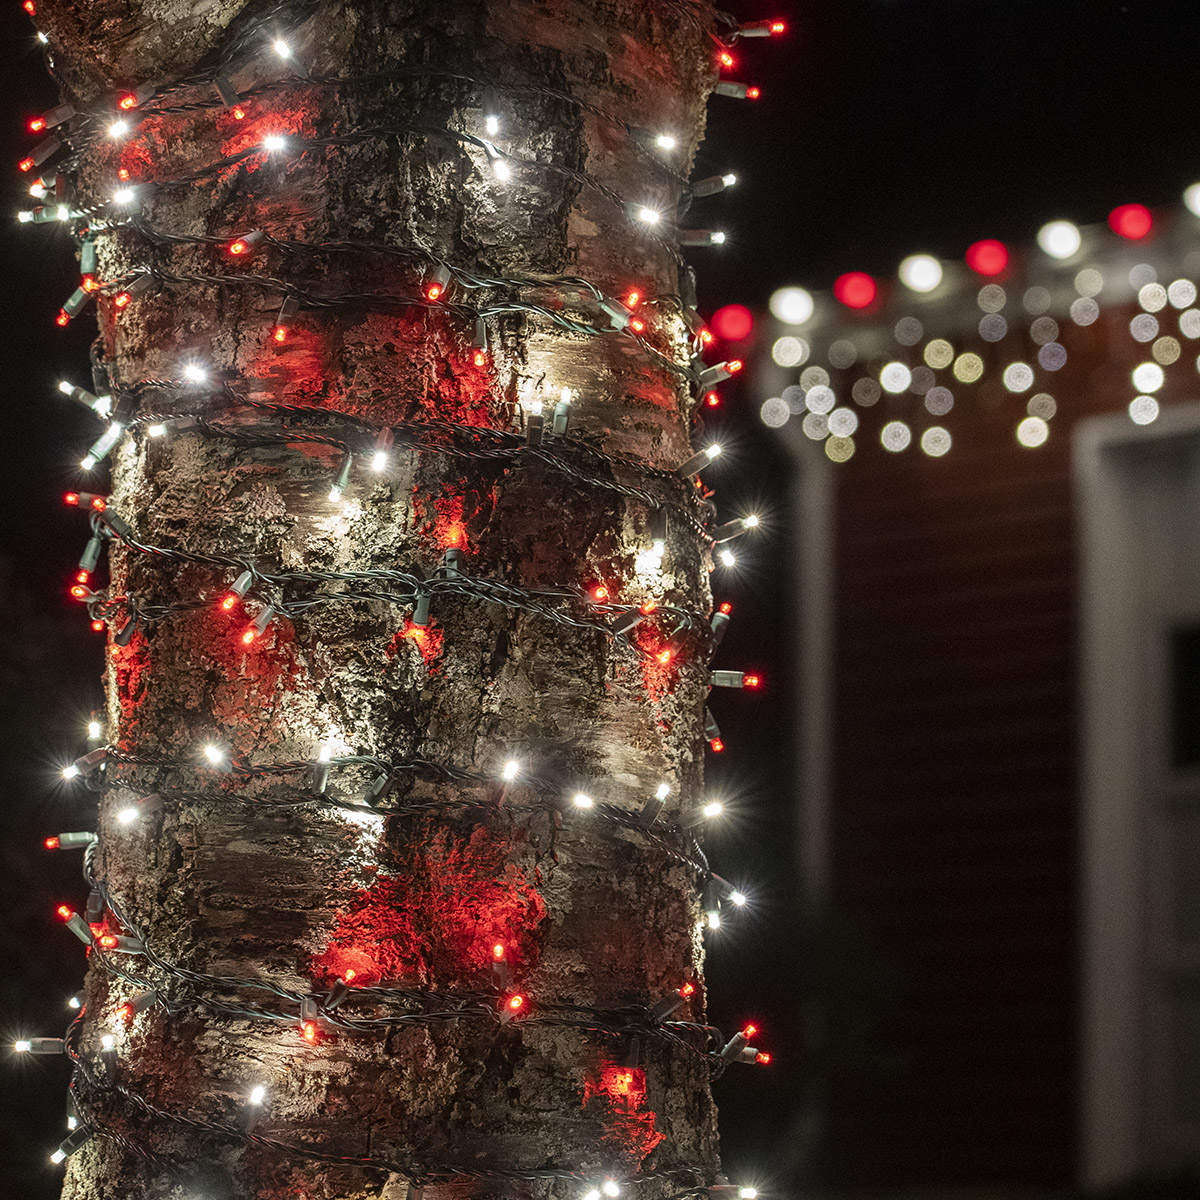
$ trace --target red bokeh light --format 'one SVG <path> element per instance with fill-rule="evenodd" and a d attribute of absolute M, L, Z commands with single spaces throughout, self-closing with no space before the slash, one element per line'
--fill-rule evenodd
<path fill-rule="evenodd" d="M 1002 242 L 992 239 L 983 239 L 972 244 L 967 250 L 964 257 L 968 267 L 978 274 L 991 277 L 1001 274 L 1008 267 L 1009 257 L 1007 249 Z"/>
<path fill-rule="evenodd" d="M 845 306 L 856 309 L 864 309 L 873 303 L 877 294 L 877 286 L 875 280 L 869 275 L 863 272 L 847 272 L 834 281 L 833 290 L 835 298 Z"/>
<path fill-rule="evenodd" d="M 711 324 L 718 338 L 728 341 L 741 341 L 749 337 L 753 330 L 754 320 L 751 311 L 742 304 L 730 304 L 719 309 L 712 315 Z"/>
<path fill-rule="evenodd" d="M 1154 222 L 1150 211 L 1143 205 L 1134 203 L 1118 206 L 1109 213 L 1108 222 L 1113 231 L 1122 237 L 1131 240 L 1139 240 L 1148 235 Z"/>

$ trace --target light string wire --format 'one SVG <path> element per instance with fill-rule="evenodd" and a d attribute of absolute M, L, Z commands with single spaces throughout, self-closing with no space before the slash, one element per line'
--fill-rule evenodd
<path fill-rule="evenodd" d="M 339 1156 L 307 1146 L 298 1146 L 280 1139 L 266 1137 L 236 1126 L 187 1115 L 177 1114 L 162 1108 L 115 1081 L 102 1081 L 89 1067 L 76 1047 L 84 1014 L 82 1010 L 68 1032 L 67 1049 L 75 1068 L 71 1084 L 72 1094 L 78 1101 L 84 1093 L 112 1092 L 146 1115 L 189 1128 L 264 1146 L 286 1155 L 359 1166 L 398 1174 L 416 1186 L 425 1180 L 470 1178 L 583 1180 L 589 1177 L 583 1172 L 556 1167 L 542 1167 L 535 1169 L 497 1169 L 465 1170 L 455 1167 L 418 1174 L 403 1166 L 375 1156 Z M 416 127 L 409 128 L 379 127 L 358 131 L 341 138 L 313 139 L 293 139 L 293 144 L 305 149 L 351 144 L 374 137 L 406 136 L 411 133 L 448 139 L 489 152 L 489 158 L 527 163 L 559 174 L 578 186 L 591 188 L 624 210 L 628 207 L 620 197 L 586 174 L 560 165 L 540 163 L 505 154 L 484 140 L 453 131 Z M 630 1010 L 618 1010 L 616 1014 L 626 1019 L 620 1024 L 606 1023 L 601 1010 L 586 1010 L 567 1006 L 575 1016 L 569 1017 L 551 1011 L 547 1005 L 539 1016 L 531 1014 L 523 1019 L 536 1022 L 567 1021 L 584 1030 L 620 1036 L 635 1033 L 662 1036 L 716 1061 L 715 1066 L 723 1066 L 725 1059 L 708 1051 L 700 1051 L 676 1030 L 701 1031 L 709 1040 L 720 1033 L 710 1027 L 681 1022 L 660 1023 L 652 1030 L 630 1022 Z M 227 65 L 272 23 L 283 14 L 311 13 L 317 7 L 313 0 L 297 5 L 279 5 L 257 20 L 247 24 L 230 39 L 219 60 Z M 259 573 L 249 564 L 256 580 L 266 586 L 273 582 L 345 582 L 365 578 L 394 578 L 401 573 L 358 572 L 328 573 L 300 572 L 272 577 Z M 125 544 L 144 553 L 200 563 L 247 566 L 239 561 L 223 560 L 219 557 L 195 555 L 140 543 L 131 538 L 122 538 Z M 168 1157 L 146 1147 L 119 1131 L 105 1127 L 93 1120 L 97 1132 L 142 1158 L 161 1165 L 170 1163 Z M 709 1173 L 706 1168 L 686 1167 L 644 1171 L 639 1171 L 630 1182 L 639 1183 L 655 1180 L 675 1180 L 705 1178 Z M 128 929 L 136 928 L 126 920 L 120 906 L 108 892 L 104 884 L 96 882 L 92 870 L 95 842 L 85 856 L 85 874 L 101 894 L 109 911 Z M 351 1028 L 376 1028 L 412 1018 L 429 1020 L 440 1013 L 407 1014 L 374 1020 L 359 1018 L 333 1018 Z M 684 0 L 659 0 L 660 5 L 702 30 L 705 26 L 696 7 Z M 96 947 L 97 960 L 126 980 L 137 981 L 137 977 L 109 960 L 100 948 Z M 547 589 L 542 594 L 509 588 L 510 593 L 521 592 L 523 597 L 547 595 L 556 600 L 578 598 L 576 594 Z M 672 1200 L 701 1194 L 708 1190 L 707 1185 L 694 1183 L 673 1195 Z M 261 1008 L 253 1014 L 271 1019 L 286 1020 L 291 1018 Z M 178 282 L 225 282 L 224 279 L 180 276 Z M 198 182 L 203 176 L 193 174 L 190 178 L 168 181 L 162 186 L 181 186 L 186 182 Z M 145 952 L 150 962 L 167 970 L 167 961 Z M 231 156 L 225 165 L 235 165 L 255 151 L 239 156 Z M 655 236 L 656 240 L 678 260 L 678 251 Z M 721 13 L 721 22 L 736 27 L 735 22 Z M 267 277 L 249 283 L 281 283 Z M 126 765 L 145 765 L 130 757 L 125 760 Z M 487 588 L 509 587 L 486 580 Z M 642 830 L 651 840 L 662 842 L 662 838 Z M 479 280 L 474 286 L 497 286 Z M 164 273 L 159 277 L 166 282 L 175 282 Z M 531 311 L 510 306 L 505 311 Z M 690 861 L 673 847 L 669 847 L 676 855 Z M 181 974 L 182 970 L 171 965 L 168 970 Z M 322 1020 L 331 1020 L 331 1014 L 322 1013 Z M 379 989 L 370 989 L 374 1000 Z M 227 1005 L 222 1011 L 235 1015 Z M 454 1018 L 464 1014 L 455 1009 Z M 558 613 L 557 619 L 564 619 L 564 614 Z M 295 998 L 303 1000 L 304 996 L 297 994 Z M 282 80 L 279 86 L 290 85 Z M 624 818 L 627 814 L 615 809 Z M 273 764 L 277 768 L 288 764 Z M 360 989 L 365 996 L 368 989 Z M 488 1009 L 488 1016 L 496 1015 Z M 700 854 L 698 844 L 694 850 Z M 111 526 L 106 526 L 112 536 Z M 700 622 L 707 629 L 707 622 Z"/>

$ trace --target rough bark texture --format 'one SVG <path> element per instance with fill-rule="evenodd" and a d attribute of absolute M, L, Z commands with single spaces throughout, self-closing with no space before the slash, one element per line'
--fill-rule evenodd
<path fill-rule="evenodd" d="M 101 802 L 98 871 L 164 957 L 202 972 L 269 979 L 300 991 L 329 985 L 340 972 L 440 991 L 488 989 L 492 942 L 508 942 L 515 985 L 533 999 L 608 1007 L 649 1001 L 699 977 L 701 954 L 694 875 L 642 839 L 576 819 L 493 811 L 356 821 L 327 809 L 175 802 L 129 829 L 114 819 L 132 793 L 214 785 L 202 771 L 125 768 Z M 392 760 L 417 756 L 493 774 L 511 752 L 604 800 L 637 810 L 662 779 L 675 784 L 667 813 L 701 801 L 703 686 L 698 674 L 650 667 L 597 636 L 489 604 L 439 602 L 427 637 L 404 636 L 406 612 L 387 602 L 329 605 L 242 646 L 243 617 L 208 605 L 109 648 L 109 741 L 126 751 L 195 761 L 210 740 L 252 759 L 313 759 L 320 744 Z M 716 1172 L 715 1116 L 704 1062 L 667 1045 L 646 1044 L 644 1097 L 608 1085 L 616 1042 L 579 1029 L 461 1020 L 304 1042 L 296 1027 L 198 1011 L 180 990 L 176 1012 L 151 1007 L 118 1035 L 121 1080 L 171 1112 L 236 1123 L 252 1086 L 269 1089 L 258 1131 L 337 1153 L 484 1170 L 567 1164 L 604 1176 L 696 1165 Z M 326 495 L 339 459 L 320 447 L 247 447 L 186 432 L 154 440 L 141 431 L 123 440 L 114 459 L 111 504 L 150 544 L 253 557 L 266 568 L 347 570 L 416 565 L 431 573 L 448 543 L 466 547 L 468 573 L 539 588 L 605 580 L 623 601 L 707 606 L 707 562 L 692 533 L 675 526 L 660 570 L 640 559 L 650 516 L 644 505 L 540 469 L 398 451 L 380 476 L 358 465 L 341 505 Z M 231 374 L 255 399 L 318 403 L 380 422 L 426 417 L 512 428 L 522 388 L 575 389 L 571 432 L 666 467 L 689 456 L 687 389 L 622 338 L 576 336 L 521 314 L 492 325 L 491 361 L 473 365 L 467 325 L 438 311 L 304 310 L 282 351 L 270 339 L 279 298 L 251 287 L 169 285 L 118 314 L 101 300 L 102 345 L 124 381 L 178 375 L 189 360 Z M 314 242 L 350 238 L 411 246 L 482 271 L 580 274 L 614 295 L 635 284 L 653 297 L 682 291 L 675 256 L 595 188 L 553 171 L 516 168 L 513 182 L 499 185 L 481 151 L 418 135 L 263 157 L 148 201 L 144 214 L 171 230 L 217 234 L 255 229 Z M 646 0 L 355 0 L 279 17 L 298 61 L 313 74 L 356 74 L 421 63 L 509 85 L 543 84 L 679 137 L 684 168 L 700 137 L 714 54 L 701 23 Z M 244 121 L 212 108 L 146 120 L 126 142 L 88 151 L 77 174 L 83 200 L 107 198 L 122 165 L 134 180 L 176 176 L 277 133 L 320 137 L 401 121 L 483 132 L 481 89 L 459 80 L 426 77 L 341 88 L 296 86 L 247 101 Z M 115 1101 L 98 1115 L 129 1144 L 97 1137 L 67 1162 L 66 1198 L 168 1195 L 176 1184 L 136 1147 L 194 1164 L 196 1195 L 250 1197 L 402 1197 L 406 1185 L 375 1170 L 316 1163 L 142 1115 Z M 38 12 L 67 96 L 85 102 L 123 86 L 186 77 L 248 16 L 239 4 L 94 3 Z M 584 171 L 623 197 L 673 210 L 680 185 L 615 126 L 543 93 L 497 89 L 504 150 Z M 245 268 L 330 292 L 416 291 L 420 266 L 353 254 L 293 260 L 267 250 Z M 114 549 L 111 584 L 152 601 L 218 597 L 231 579 L 222 569 L 174 564 Z M 102 279 L 150 262 L 174 273 L 237 272 L 218 249 L 154 248 L 126 233 L 100 241 Z M 132 987 L 93 966 L 81 1045 L 92 1049 Z M 231 71 L 242 92 L 279 73 L 264 32 Z M 654 335 L 684 359 L 683 322 L 666 306 L 651 318 Z M 495 1180 L 432 1185 L 426 1195 L 493 1195 Z M 506 1194 L 577 1193 L 578 1183 L 507 1182 Z M 401 798 L 446 797 L 457 783 L 400 782 Z M 281 795 L 280 781 L 238 787 L 244 797 Z M 658 1180 L 637 1194 L 665 1194 L 677 1186 Z M 703 1020 L 702 988 L 689 1014 Z"/>

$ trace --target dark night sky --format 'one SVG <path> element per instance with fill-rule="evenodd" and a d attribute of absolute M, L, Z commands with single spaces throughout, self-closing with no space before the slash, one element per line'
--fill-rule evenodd
<path fill-rule="evenodd" d="M 757 308 L 783 283 L 823 288 L 846 269 L 886 274 L 917 249 L 952 259 L 981 236 L 1023 242 L 1051 217 L 1098 222 L 1119 202 L 1171 205 L 1200 172 L 1194 147 L 1200 5 L 1099 0 L 829 0 L 773 6 L 748 0 L 731 6 L 741 20 L 783 16 L 791 27 L 785 40 L 741 42 L 736 76 L 763 85 L 757 104 L 714 97 L 699 173 L 735 169 L 741 182 L 729 195 L 699 203 L 694 220 L 728 228 L 729 245 L 695 254 L 703 313 L 735 300 Z M 15 219 L 0 242 L 3 538 L 0 544 L 0 586 L 9 634 L 0 644 L 0 791 L 10 824 L 0 848 L 4 971 L 0 983 L 0 1036 L 60 1033 L 67 997 L 82 977 L 81 949 L 48 918 L 55 903 L 80 896 L 77 857 L 42 854 L 40 837 L 87 824 L 84 807 L 57 792 L 48 764 L 78 752 L 75 739 L 99 693 L 99 647 L 62 587 L 85 540 L 81 516 L 64 512 L 57 497 L 77 481 L 71 467 L 94 428 L 53 392 L 63 374 L 85 380 L 89 321 L 60 332 L 52 317 L 77 280 L 67 245 L 47 229 L 18 229 Z M 802 1090 L 809 1085 L 795 1002 L 816 986 L 825 954 L 794 908 L 789 780 L 789 660 L 783 492 L 787 464 L 758 422 L 752 379 L 729 391 L 717 425 L 733 434 L 738 454 L 711 479 L 729 510 L 751 500 L 773 516 L 771 537 L 760 540 L 740 584 L 724 593 L 738 608 L 718 665 L 763 669 L 768 684 L 756 697 L 726 692 L 715 703 L 729 749 L 715 774 L 740 795 L 740 818 L 708 845 L 717 871 L 754 882 L 762 904 L 722 933 L 709 962 L 715 1021 L 726 1026 L 757 1018 L 777 1059 L 772 1069 L 731 1072 L 717 1087 L 731 1175 L 775 1162 L 782 1182 Z M 1 1066 L 0 1121 L 12 1193 L 38 1200 L 57 1195 L 58 1173 L 45 1162 L 63 1127 L 65 1071 L 54 1061 Z M 0 81 L 8 162 L 24 153 L 23 120 L 54 101 L 18 0 L 6 0 L 0 26 L 8 61 Z M 2 196 L 9 212 L 27 204 L 14 170 Z"/>

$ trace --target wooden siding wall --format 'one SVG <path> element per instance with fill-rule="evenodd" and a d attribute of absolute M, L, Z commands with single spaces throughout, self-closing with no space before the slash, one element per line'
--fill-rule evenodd
<path fill-rule="evenodd" d="M 1075 554 L 1070 455 L 1071 422 L 1092 412 L 1120 410 L 1132 397 L 1128 367 L 1149 356 L 1128 337 L 1132 307 L 1111 311 L 1086 330 L 1062 324 L 1071 362 L 1056 378 L 1042 372 L 1031 394 L 1011 396 L 998 383 L 1004 363 L 1037 353 L 1010 336 L 1001 346 L 971 346 L 987 359 L 987 378 L 942 421 L 955 438 L 948 456 L 931 460 L 914 445 L 899 455 L 882 450 L 877 431 L 892 416 L 911 420 L 916 435 L 933 423 L 913 397 L 886 399 L 865 417 L 854 459 L 837 469 L 832 877 L 833 910 L 867 979 L 865 1013 L 830 1021 L 838 1066 L 831 1074 L 827 1115 L 830 1178 L 846 1186 L 1069 1185 L 1075 1174 L 1076 971 Z M 1025 450 L 1013 436 L 1029 395 L 1049 387 L 1060 405 L 1046 446 Z M 1189 374 L 1196 346 L 1184 343 Z"/>

